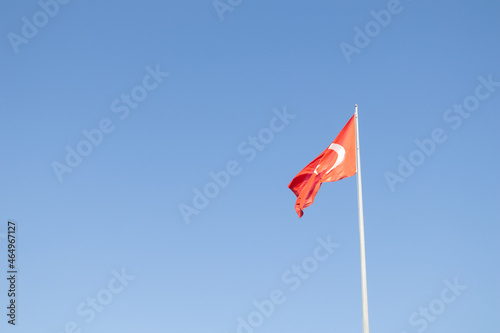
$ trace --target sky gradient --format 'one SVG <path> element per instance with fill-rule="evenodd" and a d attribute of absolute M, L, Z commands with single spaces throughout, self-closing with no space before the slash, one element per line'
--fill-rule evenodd
<path fill-rule="evenodd" d="M 178 333 L 361 332 L 361 294 L 356 176 L 324 185 L 301 220 L 294 211 L 295 196 L 286 186 L 300 170 L 327 148 L 358 107 L 362 164 L 370 326 L 372 332 L 494 332 L 498 326 L 500 226 L 499 135 L 500 84 L 499 3 L 492 1 L 271 1 L 228 0 L 214 1 L 43 1 L 4 1 L 0 12 L 1 150 L 0 268 L 7 276 L 7 220 L 17 222 L 17 327 L 8 324 L 5 314 L 0 324 L 5 332 L 174 332 Z M 2 307 L 6 314 L 8 281 L 0 284 Z"/>

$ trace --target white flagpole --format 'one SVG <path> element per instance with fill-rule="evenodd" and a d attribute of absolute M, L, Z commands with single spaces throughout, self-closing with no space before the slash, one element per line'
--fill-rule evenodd
<path fill-rule="evenodd" d="M 362 195 L 361 168 L 360 158 L 359 137 L 358 114 L 358 106 L 356 103 L 355 108 L 355 119 L 356 141 L 357 181 L 358 203 L 358 207 L 360 242 L 361 266 L 361 273 L 362 295 L 363 324 L 363 333 L 369 333 L 368 301 L 367 292 L 367 283 L 366 264 L 365 249 L 364 226 L 363 206 Z"/>

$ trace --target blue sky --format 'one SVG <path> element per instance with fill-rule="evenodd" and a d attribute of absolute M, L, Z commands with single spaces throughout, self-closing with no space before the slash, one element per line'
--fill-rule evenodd
<path fill-rule="evenodd" d="M 499 184 L 498 130 L 500 99 L 499 4 L 492 1 L 273 1 L 225 0 L 218 1 L 59 1 L 4 1 L 0 15 L 2 88 L 0 93 L 2 153 L 0 229 L 1 269 L 7 271 L 7 220 L 17 222 L 17 328 L 7 323 L 6 315 L 0 324 L 8 332 L 171 332 L 240 333 L 361 331 L 361 302 L 356 177 L 325 184 L 301 220 L 294 211 L 295 195 L 286 187 L 293 177 L 329 145 L 359 105 L 370 320 L 372 332 L 494 332 L 499 309 Z M 9 285 L 4 279 L 1 303 L 7 307 Z"/>

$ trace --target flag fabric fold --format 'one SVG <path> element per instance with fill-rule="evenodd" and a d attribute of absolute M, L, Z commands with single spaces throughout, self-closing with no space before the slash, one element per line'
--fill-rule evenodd
<path fill-rule="evenodd" d="M 327 182 L 334 182 L 352 176 L 356 174 L 356 144 L 355 121 L 355 116 L 353 116 L 344 127 L 329 147 L 317 157 L 295 176 L 288 186 L 294 193 L 297 197 L 295 209 L 300 218 L 303 216 L 303 209 L 311 205 L 322 183 Z"/>

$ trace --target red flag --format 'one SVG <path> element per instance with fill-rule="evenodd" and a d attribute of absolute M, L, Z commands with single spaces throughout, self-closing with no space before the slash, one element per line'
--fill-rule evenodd
<path fill-rule="evenodd" d="M 352 176 L 356 174 L 356 144 L 355 121 L 355 116 L 353 116 L 328 148 L 316 158 L 301 171 L 297 175 L 288 186 L 293 191 L 297 197 L 295 208 L 299 217 L 303 216 L 303 209 L 311 205 L 314 201 L 315 196 L 323 182 L 331 182 Z"/>

